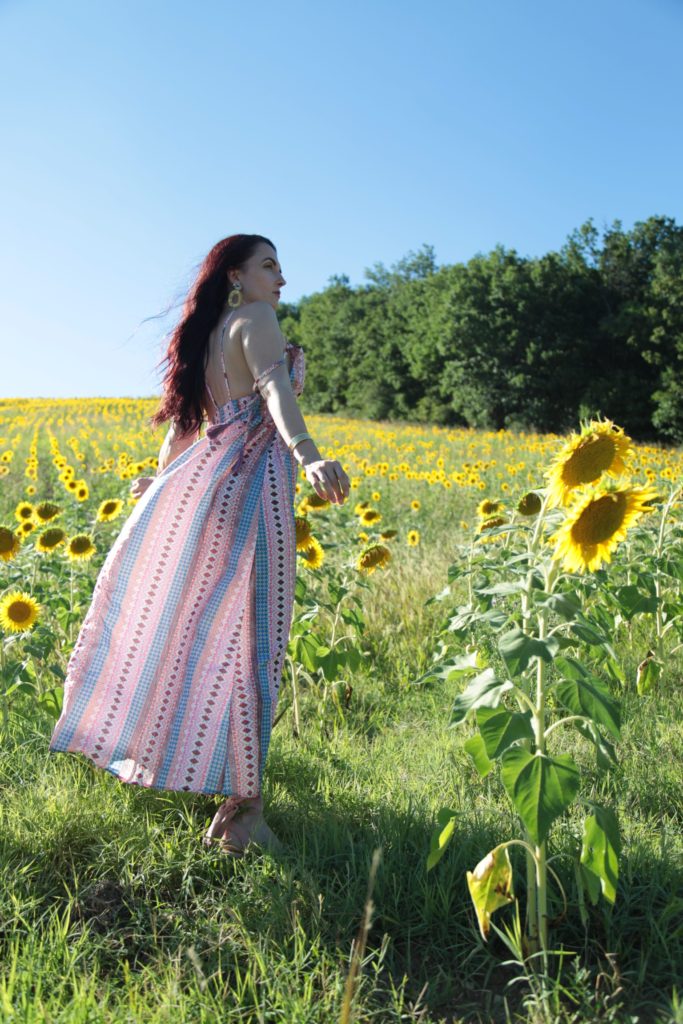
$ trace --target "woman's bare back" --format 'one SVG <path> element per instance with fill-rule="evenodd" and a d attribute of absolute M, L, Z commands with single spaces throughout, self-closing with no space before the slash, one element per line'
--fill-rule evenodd
<path fill-rule="evenodd" d="M 222 314 L 209 336 L 205 374 L 211 392 L 219 405 L 224 405 L 228 400 L 249 397 L 253 394 L 254 379 L 244 356 L 241 333 L 242 319 L 240 310 Z M 228 395 L 221 362 L 220 344 L 224 325 L 223 344 L 223 356 L 230 394 Z M 205 401 L 206 410 L 214 408 L 207 394 Z M 287 352 L 287 366 L 291 370 L 291 355 Z"/>

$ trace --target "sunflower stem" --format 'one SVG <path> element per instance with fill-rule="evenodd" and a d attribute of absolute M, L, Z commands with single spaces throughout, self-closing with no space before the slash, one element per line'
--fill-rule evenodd
<path fill-rule="evenodd" d="M 664 629 L 663 614 L 661 604 L 661 585 L 660 562 L 664 546 L 665 526 L 669 511 L 676 497 L 681 490 L 680 487 L 673 490 L 663 506 L 655 551 L 656 555 L 654 578 L 655 590 L 657 601 L 655 616 L 657 643 L 657 655 L 659 660 L 663 661 L 664 651 Z"/>
<path fill-rule="evenodd" d="M 7 737 L 9 734 L 9 700 L 6 694 L 6 683 L 5 676 L 6 656 L 5 645 L 3 641 L 0 641 L 0 682 L 2 686 L 2 704 L 3 726 L 3 732 Z"/>
<path fill-rule="evenodd" d="M 298 739 L 300 735 L 299 698 L 297 676 L 297 670 L 292 658 L 288 654 L 288 659 L 291 671 L 292 693 L 293 721 L 294 725 L 293 732 L 294 737 Z"/>
<path fill-rule="evenodd" d="M 546 844 L 545 840 L 535 847 L 538 933 L 542 954 L 544 974 L 547 974 L 548 962 L 547 890 Z M 545 752 L 545 686 L 546 664 L 540 656 L 537 660 L 537 676 L 536 713 L 533 725 L 537 750 L 542 756 Z M 538 640 L 543 641 L 546 637 L 546 609 L 538 608 Z M 546 577 L 546 589 L 550 591 L 552 586 L 553 569 L 551 565 Z"/>

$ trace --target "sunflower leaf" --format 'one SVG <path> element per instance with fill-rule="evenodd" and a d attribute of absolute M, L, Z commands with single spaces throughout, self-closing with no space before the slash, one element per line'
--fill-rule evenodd
<path fill-rule="evenodd" d="M 448 808 L 442 808 L 437 815 L 437 825 L 432 833 L 430 841 L 430 849 L 427 860 L 427 871 L 431 870 L 439 861 L 443 855 L 448 844 L 453 837 L 457 815 L 458 813 Z"/>
<path fill-rule="evenodd" d="M 470 711 L 480 706 L 497 707 L 503 694 L 513 688 L 513 683 L 509 680 L 500 681 L 495 675 L 493 669 L 487 668 L 471 680 L 465 690 L 455 698 L 451 714 L 450 726 L 457 725 L 464 721 Z"/>
<path fill-rule="evenodd" d="M 513 902 L 512 885 L 512 867 L 506 846 L 498 846 L 481 860 L 473 872 L 467 871 L 466 875 L 468 887 L 475 910 L 482 938 L 486 941 L 490 930 L 490 919 L 493 912 L 501 907 Z"/>
<path fill-rule="evenodd" d="M 629 621 L 637 614 L 647 613 L 652 615 L 656 610 L 659 601 L 656 595 L 644 594 L 636 585 L 625 585 L 617 588 L 612 592 L 625 619 Z"/>
<path fill-rule="evenodd" d="M 484 740 L 481 734 L 477 733 L 468 739 L 462 746 L 470 756 L 480 777 L 484 778 L 490 773 L 494 766 L 494 762 L 490 760 L 487 754 Z"/>
<path fill-rule="evenodd" d="M 596 751 L 596 765 L 603 771 L 608 771 L 617 761 L 616 751 L 612 743 L 605 737 L 594 722 L 583 720 L 572 723 L 579 733 L 586 739 L 593 743 Z"/>
<path fill-rule="evenodd" d="M 534 740 L 534 735 L 530 713 L 513 712 L 501 706 L 493 709 L 484 707 L 477 709 L 476 714 L 477 722 L 485 748 L 487 757 L 494 760 L 499 758 L 505 750 L 520 740 Z"/>
<path fill-rule="evenodd" d="M 618 878 L 618 861 L 621 845 L 618 823 L 615 815 L 610 809 L 592 804 L 593 813 L 585 819 L 580 861 L 587 890 L 592 902 L 596 904 L 600 890 L 609 903 L 614 904 L 616 897 L 616 889 Z"/>
<path fill-rule="evenodd" d="M 575 798 L 580 786 L 580 772 L 569 754 L 552 757 L 539 753 L 533 754 L 521 746 L 513 746 L 503 753 L 501 761 L 501 776 L 503 783 L 533 842 L 539 844 L 545 839 L 554 820 L 562 814 Z"/>
<path fill-rule="evenodd" d="M 587 716 L 597 724 L 602 726 L 617 740 L 621 740 L 620 725 L 620 713 L 618 703 L 613 700 L 609 691 L 596 676 L 589 676 L 582 679 L 566 679 L 557 683 L 554 688 L 557 698 L 565 708 L 574 714 Z"/>
<path fill-rule="evenodd" d="M 537 657 L 547 662 L 551 661 L 559 649 L 559 643 L 555 637 L 549 637 L 542 640 L 529 636 L 516 627 L 501 636 L 498 642 L 498 648 L 512 676 L 520 675 L 526 668 L 532 658 Z"/>

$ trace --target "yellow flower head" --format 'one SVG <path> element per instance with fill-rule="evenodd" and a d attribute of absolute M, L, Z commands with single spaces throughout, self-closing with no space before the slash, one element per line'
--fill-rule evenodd
<path fill-rule="evenodd" d="M 33 520 L 34 512 L 34 506 L 29 502 L 22 501 L 15 507 L 15 516 L 20 523 L 30 522 Z"/>
<path fill-rule="evenodd" d="M 316 492 L 308 495 L 304 500 L 309 511 L 320 511 L 329 508 L 331 503 L 328 499 L 320 497 Z"/>
<path fill-rule="evenodd" d="M 517 511 L 524 516 L 532 516 L 536 515 L 541 511 L 542 503 L 540 496 L 535 491 L 529 491 L 521 497 L 517 505 Z"/>
<path fill-rule="evenodd" d="M 357 560 L 356 566 L 359 572 L 364 572 L 369 575 L 378 567 L 384 568 L 389 562 L 391 558 L 391 554 L 389 550 L 385 545 L 375 544 L 365 549 L 359 556 Z"/>
<path fill-rule="evenodd" d="M 358 502 L 354 508 L 354 515 L 361 516 L 365 510 L 369 507 L 369 502 L 366 501 L 362 502 Z"/>
<path fill-rule="evenodd" d="M 308 545 L 309 540 L 311 536 L 311 528 L 310 524 L 305 516 L 295 515 L 296 547 L 297 551 L 305 550 Z"/>
<path fill-rule="evenodd" d="M 583 427 L 580 435 L 573 433 L 554 459 L 546 473 L 549 492 L 549 507 L 565 506 L 570 503 L 575 489 L 598 481 L 604 472 L 614 477 L 626 471 L 626 462 L 633 454 L 630 438 L 609 420 L 591 422 Z"/>
<path fill-rule="evenodd" d="M 414 529 L 408 531 L 407 538 L 407 542 L 409 546 L 417 546 L 420 541 L 420 534 L 418 530 Z"/>
<path fill-rule="evenodd" d="M 15 532 L 7 527 L 0 525 L 0 558 L 4 561 L 9 561 L 14 558 L 21 548 L 21 539 L 19 535 L 19 531 Z"/>
<path fill-rule="evenodd" d="M 109 499 L 102 502 L 99 507 L 96 516 L 96 520 L 104 522 L 113 520 L 118 516 L 124 506 L 122 499 Z"/>
<path fill-rule="evenodd" d="M 323 564 L 324 558 L 324 550 L 319 542 L 315 537 L 310 536 L 307 547 L 298 553 L 302 558 L 305 566 L 310 569 L 317 569 Z"/>
<path fill-rule="evenodd" d="M 603 562 L 609 562 L 613 551 L 625 536 L 629 527 L 644 513 L 652 510 L 651 502 L 656 496 L 656 490 L 647 485 L 643 487 L 626 484 L 616 487 L 603 484 L 579 498 L 569 510 L 563 524 L 548 541 L 556 546 L 555 557 L 562 560 L 563 568 L 569 572 L 596 571 Z"/>
<path fill-rule="evenodd" d="M 12 591 L 4 596 L 0 602 L 0 623 L 6 632 L 22 632 L 30 630 L 38 617 L 41 608 L 31 595 L 20 591 Z"/>
<path fill-rule="evenodd" d="M 411 509 L 415 511 L 419 510 L 421 506 L 419 499 L 413 499 L 411 502 Z"/>
<path fill-rule="evenodd" d="M 50 521 L 60 514 L 61 508 L 56 503 L 46 500 L 37 504 L 34 509 L 34 516 L 37 521 L 43 524 Z"/>
<path fill-rule="evenodd" d="M 383 540 L 389 540 L 394 539 L 397 535 L 398 531 L 394 529 L 389 529 L 380 533 L 380 538 Z M 367 540 L 367 534 L 366 537 Z"/>
<path fill-rule="evenodd" d="M 360 514 L 360 520 L 363 525 L 371 525 L 380 521 L 382 517 L 380 513 L 376 510 L 369 508 Z"/>
<path fill-rule="evenodd" d="M 38 551 L 45 552 L 50 552 L 66 541 L 66 531 L 60 527 L 51 527 L 41 533 L 35 542 L 35 546 Z"/>
<path fill-rule="evenodd" d="M 477 506 L 477 514 L 480 518 L 485 519 L 495 515 L 502 510 L 504 506 L 501 500 L 485 499 Z"/>
<path fill-rule="evenodd" d="M 495 527 L 504 525 L 508 520 L 502 516 L 491 516 L 479 524 L 477 528 L 477 533 L 480 534 Z"/>
<path fill-rule="evenodd" d="M 67 554 L 70 561 L 77 561 L 88 560 L 94 555 L 97 550 L 90 536 L 86 534 L 77 534 L 72 537 L 67 545 Z"/>

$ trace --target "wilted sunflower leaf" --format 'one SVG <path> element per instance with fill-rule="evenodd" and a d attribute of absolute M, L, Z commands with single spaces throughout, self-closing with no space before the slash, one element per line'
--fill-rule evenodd
<path fill-rule="evenodd" d="M 512 885 L 512 867 L 506 846 L 498 846 L 479 862 L 473 872 L 467 871 L 466 875 L 468 887 L 474 906 L 483 940 L 487 940 L 490 929 L 490 919 L 493 912 L 501 907 L 513 902 Z"/>

